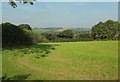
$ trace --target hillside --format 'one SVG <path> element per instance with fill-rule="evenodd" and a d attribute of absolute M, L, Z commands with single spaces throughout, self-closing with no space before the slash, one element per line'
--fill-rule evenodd
<path fill-rule="evenodd" d="M 92 41 L 90 42 L 73 42 L 53 43 L 42 43 L 32 46 L 21 47 L 16 49 L 8 50 L 3 50 L 3 56 L 2 60 L 3 64 L 3 76 L 7 77 L 5 78 L 7 79 L 28 80 L 114 80 L 118 79 L 118 42 L 116 41 Z"/>

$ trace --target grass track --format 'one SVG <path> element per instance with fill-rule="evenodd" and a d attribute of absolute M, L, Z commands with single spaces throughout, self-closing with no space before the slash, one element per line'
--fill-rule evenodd
<path fill-rule="evenodd" d="M 118 42 L 116 41 L 94 41 L 92 42 L 74 42 L 54 43 L 43 43 L 36 45 L 28 47 L 22 47 L 17 49 L 9 50 L 3 50 L 3 74 L 7 75 L 8 78 L 13 79 L 22 79 L 20 80 L 28 79 L 37 80 L 35 79 L 41 80 L 39 79 L 48 80 L 55 79 L 59 80 L 63 79 L 70 80 L 77 80 L 75 79 L 82 80 L 107 80 L 112 80 L 117 79 L 118 75 Z M 48 55 L 47 57 L 43 57 L 39 56 L 39 58 L 36 58 L 36 56 L 41 55 L 43 54 L 47 54 Z"/>

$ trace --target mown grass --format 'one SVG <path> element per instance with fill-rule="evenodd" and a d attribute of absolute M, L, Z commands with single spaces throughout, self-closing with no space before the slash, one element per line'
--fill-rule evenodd
<path fill-rule="evenodd" d="M 59 80 L 63 79 L 64 80 L 114 80 L 118 79 L 118 42 L 116 41 L 92 41 L 90 42 L 73 42 L 53 43 L 41 43 L 33 46 L 17 48 L 18 49 L 7 50 L 3 50 L 3 75 L 6 75 L 7 79 L 19 79 L 23 80 L 25 79 L 34 80 L 38 79 L 39 80 L 55 80 L 55 79 Z"/>
<path fill-rule="evenodd" d="M 2 51 L 0 49 L 0 79 L 2 76 Z"/>

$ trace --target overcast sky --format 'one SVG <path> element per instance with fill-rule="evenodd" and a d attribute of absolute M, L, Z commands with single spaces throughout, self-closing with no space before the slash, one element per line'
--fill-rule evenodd
<path fill-rule="evenodd" d="M 17 25 L 19 24 L 26 23 L 32 26 L 33 27 L 68 27 L 72 28 L 70 27 L 76 28 L 74 27 L 90 28 L 95 24 L 101 21 L 103 21 L 103 22 L 109 19 L 114 20 L 118 20 L 118 3 L 116 2 L 38 2 L 33 5 L 26 4 L 24 5 L 20 3 L 17 3 L 18 7 L 17 8 L 13 8 L 9 6 L 7 2 L 3 2 L 2 5 L 2 22 L 10 22 Z"/>

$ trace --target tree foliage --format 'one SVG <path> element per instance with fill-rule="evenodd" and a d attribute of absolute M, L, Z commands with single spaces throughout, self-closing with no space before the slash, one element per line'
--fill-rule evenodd
<path fill-rule="evenodd" d="M 44 36 L 50 41 L 54 41 L 53 42 L 57 41 L 58 37 L 57 38 L 57 34 L 55 34 L 44 32 L 46 33 L 41 34 Z"/>
<path fill-rule="evenodd" d="M 69 30 L 65 30 L 59 33 L 58 37 L 65 38 L 73 38 L 73 34 L 72 30 L 67 29 Z"/>
<path fill-rule="evenodd" d="M 81 32 L 83 33 L 79 32 L 77 33 L 75 33 L 74 36 L 74 40 L 77 41 L 89 41 L 93 40 L 93 39 L 90 32 Z"/>
<path fill-rule="evenodd" d="M 109 40 L 118 39 L 118 27 L 119 23 L 116 21 L 109 20 L 105 22 L 100 22 L 92 27 L 92 37 L 96 40 Z"/>
<path fill-rule="evenodd" d="M 31 30 L 33 29 L 29 26 L 31 25 L 25 24 L 20 24 L 19 27 L 22 29 Z"/>
<path fill-rule="evenodd" d="M 33 41 L 32 32 L 28 30 L 24 30 L 15 25 L 12 24 L 8 22 L 6 23 L 2 23 L 2 40 L 3 48 L 6 47 L 18 46 L 23 45 L 28 45 L 33 44 Z"/>
<path fill-rule="evenodd" d="M 14 8 L 18 7 L 17 6 L 16 2 L 19 2 L 24 4 L 28 3 L 32 5 L 33 5 L 36 0 L 9 0 L 10 7 L 11 6 Z"/>

